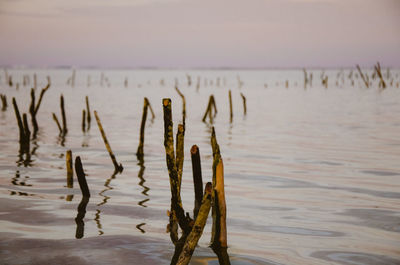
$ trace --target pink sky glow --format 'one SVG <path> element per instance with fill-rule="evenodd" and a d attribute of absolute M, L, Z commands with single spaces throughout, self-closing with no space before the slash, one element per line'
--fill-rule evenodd
<path fill-rule="evenodd" d="M 359 64 L 366 67 L 380 61 L 383 66 L 400 67 L 400 0 L 232 0 L 228 1 L 214 0 L 117 0 L 113 1 L 103 0 L 92 1 L 72 0 L 0 0 L 0 65 L 56 66 L 67 65 L 82 67 L 90 66 L 99 67 L 238 67 L 270 68 L 309 67 L 345 67 Z"/>

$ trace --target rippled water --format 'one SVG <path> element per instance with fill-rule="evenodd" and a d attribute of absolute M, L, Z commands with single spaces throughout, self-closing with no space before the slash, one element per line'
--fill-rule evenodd
<path fill-rule="evenodd" d="M 71 70 L 8 70 L 15 82 L 22 82 L 22 75 L 37 73 L 39 87 L 46 85 L 46 75 L 51 76 L 52 85 L 45 95 L 38 114 L 39 134 L 31 145 L 31 161 L 24 164 L 18 157 L 18 128 L 10 98 L 15 97 L 22 112 L 29 112 L 29 87 L 9 88 L 2 75 L 0 93 L 7 95 L 9 106 L 0 117 L 0 264 L 168 264 L 174 249 L 165 230 L 168 220 L 166 213 L 170 206 L 170 194 L 163 142 L 162 97 L 172 97 L 175 130 L 181 119 L 181 99 L 174 89 L 175 79 L 186 97 L 187 111 L 182 195 L 185 210 L 192 213 L 194 196 L 189 149 L 195 143 L 200 149 L 204 181 L 210 181 L 212 164 L 210 140 L 211 126 L 201 121 L 210 93 L 215 95 L 218 113 L 214 123 L 225 166 L 225 175 L 229 253 L 234 264 L 400 264 L 400 106 L 399 71 L 391 70 L 394 84 L 381 92 L 376 79 L 368 90 L 358 78 L 352 86 L 348 76 L 350 69 L 337 79 L 339 70 L 326 71 L 329 78 L 328 89 L 322 86 L 319 77 L 322 71 L 314 70 L 313 86 L 304 90 L 303 71 L 211 71 L 111 70 L 103 71 L 108 81 L 100 85 L 101 70 L 77 70 L 75 87 L 65 84 L 71 75 Z M 92 196 L 87 205 L 82 227 L 75 222 L 82 197 L 76 179 L 73 188 L 66 187 L 65 151 L 72 149 L 73 156 L 81 156 Z M 81 117 L 87 94 L 92 110 L 97 110 L 115 155 L 124 168 L 122 174 L 113 174 L 114 170 L 93 117 L 89 133 L 81 132 Z M 139 165 L 135 155 L 138 144 L 143 99 L 147 96 L 157 116 L 146 124 L 144 166 Z M 219 264 L 209 248 L 211 217 L 192 259 L 192 264 Z M 59 98 L 62 92 L 65 98 L 68 132 L 64 140 L 59 138 L 58 129 L 51 116 L 52 111 L 60 117 Z M 229 121 L 228 89 L 233 95 L 233 123 Z M 240 91 L 247 97 L 247 116 L 244 115 Z M 81 229 L 83 239 L 76 239 L 77 228 Z M 192 77 L 192 85 L 188 87 L 186 73 Z M 195 89 L 198 75 L 201 82 L 200 90 Z M 239 88 L 238 77 L 244 84 Z M 128 76 L 128 87 L 123 85 Z"/>

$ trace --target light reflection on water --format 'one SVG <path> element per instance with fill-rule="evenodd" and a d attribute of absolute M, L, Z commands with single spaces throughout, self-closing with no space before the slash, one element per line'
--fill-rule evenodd
<path fill-rule="evenodd" d="M 174 251 L 165 230 L 170 200 L 169 180 L 165 160 L 161 98 L 172 97 L 175 128 L 181 119 L 181 99 L 174 89 L 175 77 L 186 98 L 187 112 L 182 197 L 185 211 L 192 212 L 194 194 L 191 174 L 190 147 L 195 143 L 200 149 L 204 182 L 210 181 L 212 160 L 209 141 L 211 125 L 201 122 L 210 94 L 214 94 L 218 110 L 214 122 L 225 165 L 225 178 L 228 219 L 228 241 L 232 264 L 398 264 L 400 259 L 400 164 L 400 139 L 400 88 L 390 87 L 380 93 L 376 86 L 366 90 L 356 78 L 354 87 L 347 79 L 336 88 L 334 81 L 338 71 L 326 71 L 332 83 L 325 89 L 314 80 L 313 87 L 303 88 L 303 71 L 106 71 L 107 85 L 100 86 L 100 70 L 78 70 L 76 84 L 73 88 L 64 84 L 72 72 L 68 70 L 37 70 L 38 77 L 44 86 L 46 75 L 52 76 L 52 85 L 45 95 L 37 117 L 40 129 L 27 154 L 19 153 L 18 134 L 14 111 L 10 107 L 0 115 L 0 235 L 0 258 L 4 260 L 5 253 L 11 253 L 10 264 L 36 258 L 33 248 L 18 238 L 30 238 L 31 245 L 40 245 L 39 250 L 59 249 L 61 255 L 73 255 L 78 264 L 84 264 L 80 257 L 94 262 L 90 254 L 108 263 L 125 264 L 129 260 L 151 260 L 155 264 L 166 264 Z M 92 198 L 82 204 L 79 187 L 66 188 L 65 152 L 69 148 L 75 156 L 81 156 Z M 81 120 L 87 94 L 91 109 L 98 111 L 106 133 L 117 159 L 125 168 L 121 174 L 110 174 L 114 169 L 97 128 L 92 122 L 90 131 L 82 133 Z M 137 161 L 135 154 L 138 143 L 143 99 L 147 96 L 157 116 L 152 123 L 147 121 L 143 161 Z M 193 258 L 193 264 L 217 264 L 216 258 L 208 247 L 211 226 L 209 221 Z M 0 93 L 6 94 L 9 101 L 15 95 L 22 113 L 29 111 L 29 87 L 20 87 L 19 91 L 1 84 Z M 51 117 L 52 112 L 59 112 L 59 95 L 64 94 L 69 132 L 64 136 L 59 136 L 57 127 Z M 186 85 L 186 73 L 191 74 L 193 83 L 199 75 L 202 80 L 200 90 Z M 232 89 L 234 116 L 230 124 L 228 89 Z M 16 80 L 25 73 L 34 73 L 27 70 L 9 70 Z M 247 115 L 244 117 L 240 91 L 247 97 Z M 24 245 L 26 255 L 16 259 L 16 249 Z M 86 87 L 88 74 L 91 78 L 91 87 Z M 126 75 L 129 79 L 128 88 L 123 85 Z M 244 84 L 238 89 L 238 75 Z M 285 88 L 285 79 L 289 80 L 289 89 Z M 86 253 L 79 252 L 85 243 Z M 315 70 L 314 76 L 319 76 L 320 71 Z M 75 236 L 83 238 L 77 243 Z"/>

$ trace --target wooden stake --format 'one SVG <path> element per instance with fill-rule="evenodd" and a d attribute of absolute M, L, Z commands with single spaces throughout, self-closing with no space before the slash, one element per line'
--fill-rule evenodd
<path fill-rule="evenodd" d="M 82 128 L 82 132 L 86 132 L 86 112 L 84 108 L 82 111 L 82 125 L 81 123 Z"/>
<path fill-rule="evenodd" d="M 147 117 L 148 101 L 148 100 L 146 97 L 144 98 L 143 111 L 141 123 L 140 132 L 139 145 L 137 150 L 136 155 L 138 159 L 139 160 L 143 159 L 144 153 L 143 151 L 144 141 L 145 125 Z"/>
<path fill-rule="evenodd" d="M 215 117 L 218 111 L 217 110 L 215 99 L 213 95 L 211 95 L 211 99 L 212 103 L 211 106 L 214 110 L 213 118 L 214 117 Z"/>
<path fill-rule="evenodd" d="M 64 98 L 62 94 L 61 93 L 60 99 L 60 103 L 62 119 L 62 125 L 63 123 L 62 132 L 64 136 L 67 132 L 68 132 L 66 118 L 64 104 Z"/>
<path fill-rule="evenodd" d="M 229 90 L 229 97 L 230 113 L 230 123 L 232 123 L 233 119 L 233 114 L 232 99 L 231 90 Z"/>
<path fill-rule="evenodd" d="M 100 131 L 104 142 L 107 150 L 108 150 L 109 154 L 115 168 L 115 171 L 118 172 L 122 172 L 123 169 L 122 164 L 118 164 L 116 160 L 115 156 L 112 151 L 108 141 L 106 137 L 106 135 L 104 131 L 100 120 L 97 114 L 97 111 L 94 111 L 94 114 Z"/>
<path fill-rule="evenodd" d="M 164 123 L 164 145 L 166 153 L 166 159 L 170 181 L 171 195 L 171 217 L 175 214 L 180 227 L 186 234 L 190 232 L 189 220 L 186 217 L 183 210 L 182 205 L 179 189 L 179 184 L 177 168 L 175 158 L 173 138 L 173 126 L 172 117 L 171 100 L 168 98 L 164 98 L 163 101 Z"/>
<path fill-rule="evenodd" d="M 200 154 L 199 149 L 197 145 L 193 145 L 190 151 L 191 153 L 192 169 L 193 175 L 193 179 L 195 195 L 194 212 L 193 210 L 194 218 L 196 220 L 201 203 L 203 194 L 203 185 L 201 167 Z"/>
<path fill-rule="evenodd" d="M 27 114 L 25 113 L 23 113 L 23 118 L 24 132 L 25 138 L 24 145 L 25 151 L 29 156 L 30 148 L 30 138 L 31 132 L 30 132 L 28 123 L 27 118 Z"/>
<path fill-rule="evenodd" d="M 35 102 L 35 91 L 32 87 L 31 92 L 31 103 L 29 111 L 30 112 L 33 128 L 33 134 L 35 138 L 37 132 L 39 129 L 37 121 L 36 116 L 41 104 L 43 97 L 45 93 L 48 89 L 50 87 L 50 83 L 48 83 L 48 85 L 44 88 L 41 91 L 37 105 Z"/>
<path fill-rule="evenodd" d="M 2 111 L 6 111 L 8 106 L 7 102 L 7 98 L 5 94 L 4 96 L 2 93 L 1 97 L 2 105 Z"/>
<path fill-rule="evenodd" d="M 35 113 L 36 115 L 38 111 L 42 101 L 43 97 L 45 93 L 49 88 L 50 86 L 50 81 L 47 86 L 41 90 L 41 91 L 37 105 L 35 107 Z"/>
<path fill-rule="evenodd" d="M 31 92 L 31 104 L 29 110 L 31 116 L 32 124 L 34 133 L 35 135 L 38 130 L 38 126 L 36 118 L 35 107 L 35 91 L 32 87 Z"/>
<path fill-rule="evenodd" d="M 246 97 L 242 94 L 244 93 L 240 93 L 241 97 L 242 97 L 243 103 L 244 114 L 245 116 L 247 112 L 246 101 Z"/>
<path fill-rule="evenodd" d="M 155 117 L 155 115 L 149 100 L 148 101 L 148 108 L 149 108 L 152 115 L 152 121 Z"/>
<path fill-rule="evenodd" d="M 178 88 L 179 87 L 175 87 L 175 89 L 182 99 L 182 123 L 184 127 L 185 130 L 185 126 L 186 110 L 186 101 L 184 96 Z"/>
<path fill-rule="evenodd" d="M 369 83 L 366 79 L 366 78 L 362 72 L 360 67 L 357 63 L 356 67 L 359 73 L 367 88 L 369 88 Z"/>
<path fill-rule="evenodd" d="M 206 185 L 204 195 L 199 212 L 192 229 L 185 241 L 182 251 L 179 256 L 176 264 L 185 265 L 189 264 L 191 258 L 195 248 L 201 236 L 208 217 L 211 206 L 212 196 L 212 185 L 209 181 Z"/>
<path fill-rule="evenodd" d="M 227 240 L 226 217 L 226 205 L 224 187 L 224 175 L 223 162 L 222 158 L 220 158 L 216 167 L 216 182 L 214 190 L 215 190 L 215 194 L 218 207 L 217 212 L 218 210 L 219 224 L 219 237 L 215 239 L 218 240 L 218 243 L 214 242 L 221 247 L 227 247 Z"/>
<path fill-rule="evenodd" d="M 213 216 L 212 237 L 211 244 L 213 248 L 227 247 L 226 232 L 226 207 L 224 189 L 224 183 L 223 164 L 220 152 L 219 146 L 216 139 L 214 127 L 212 128 L 211 143 L 213 153 L 213 189 L 215 193 L 214 195 L 213 212 Z"/>
<path fill-rule="evenodd" d="M 184 127 L 183 123 L 178 125 L 178 130 L 176 136 L 176 164 L 178 180 L 177 185 L 178 189 L 178 193 L 180 193 L 181 187 L 183 169 L 184 157 Z"/>
<path fill-rule="evenodd" d="M 57 117 L 55 113 L 52 113 L 53 120 L 55 121 L 59 130 L 59 135 L 62 135 L 63 131 Z"/>
<path fill-rule="evenodd" d="M 210 95 L 209 100 L 206 111 L 203 117 L 202 121 L 205 122 L 208 114 L 210 123 L 213 123 L 213 119 L 215 116 L 217 112 L 216 104 L 215 103 L 214 96 L 212 95 Z M 212 112 L 212 108 L 214 108 L 215 113 L 214 114 L 213 116 Z"/>
<path fill-rule="evenodd" d="M 12 101 L 14 109 L 16 116 L 17 121 L 19 129 L 19 140 L 20 144 L 23 144 L 26 140 L 25 132 L 24 127 L 20 114 L 18 106 L 16 101 L 14 97 L 13 97 Z"/>
<path fill-rule="evenodd" d="M 91 114 L 89 104 L 89 99 L 87 95 L 85 99 L 86 101 L 86 108 L 87 118 L 87 122 L 88 126 L 87 127 L 87 131 L 91 130 L 90 129 L 91 123 Z"/>
<path fill-rule="evenodd" d="M 85 174 L 82 165 L 81 161 L 80 156 L 77 156 L 75 160 L 75 170 L 79 184 L 82 194 L 83 197 L 90 197 L 90 192 L 87 184 Z"/>
<path fill-rule="evenodd" d="M 383 76 L 381 72 L 381 68 L 379 63 L 379 61 L 375 67 L 374 65 L 374 68 L 377 74 L 380 79 L 379 87 L 383 89 L 385 89 L 386 88 L 386 84 L 383 78 Z"/>
<path fill-rule="evenodd" d="M 66 160 L 67 178 L 67 187 L 69 188 L 73 188 L 73 171 L 72 156 L 72 152 L 71 150 L 67 150 L 66 153 Z"/>

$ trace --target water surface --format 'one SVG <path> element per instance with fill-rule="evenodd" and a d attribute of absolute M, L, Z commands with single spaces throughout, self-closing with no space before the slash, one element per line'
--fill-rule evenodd
<path fill-rule="evenodd" d="M 348 77 L 350 70 L 346 70 L 338 77 L 339 70 L 326 71 L 329 78 L 328 88 L 323 87 L 319 79 L 320 70 L 314 70 L 313 86 L 304 88 L 303 71 L 238 71 L 88 70 L 77 70 L 75 87 L 65 83 L 73 71 L 66 69 L 7 70 L 20 85 L 19 89 L 7 87 L 2 76 L 0 93 L 8 95 L 9 108 L 0 114 L 0 259 L 5 264 L 164 264 L 168 264 L 173 252 L 173 246 L 166 231 L 170 194 L 163 141 L 162 97 L 172 97 L 175 130 L 181 119 L 181 99 L 174 89 L 176 83 L 186 97 L 187 111 L 182 196 L 185 210 L 192 213 L 194 196 L 189 149 L 194 143 L 200 147 L 203 181 L 211 181 L 212 163 L 210 140 L 211 125 L 201 122 L 210 94 L 214 94 L 218 110 L 214 124 L 224 161 L 229 252 L 233 264 L 400 264 L 400 114 L 399 71 L 391 70 L 394 84 L 381 92 L 376 79 L 368 90 L 358 78 L 353 85 Z M 47 75 L 51 76 L 52 85 L 45 95 L 37 117 L 40 128 L 38 136 L 31 144 L 31 161 L 22 161 L 18 155 L 18 129 L 10 98 L 15 97 L 22 113 L 29 111 L 29 86 L 22 86 L 22 75 L 37 73 L 39 88 L 45 86 Z M 75 221 L 82 198 L 76 178 L 73 189 L 66 186 L 65 152 L 69 149 L 81 157 L 92 196 L 79 223 Z M 81 130 L 81 117 L 88 94 L 92 110 L 97 110 L 117 159 L 124 167 L 122 174 L 115 174 L 92 114 L 91 130 L 85 134 Z M 147 120 L 143 165 L 136 158 L 143 100 L 147 96 L 156 114 L 154 121 Z M 192 264 L 217 264 L 216 257 L 208 247 L 211 231 L 210 219 L 193 257 Z M 60 118 L 59 96 L 63 93 L 69 131 L 64 139 L 58 136 L 58 130 L 51 115 L 54 111 Z M 229 119 L 228 89 L 233 95 L 233 123 Z M 243 115 L 241 92 L 247 97 L 247 115 Z M 192 85 L 188 85 L 186 74 L 191 75 Z M 99 83 L 102 71 L 107 81 Z M 195 88 L 200 76 L 200 89 Z M 76 239 L 78 229 L 82 238 Z M 128 86 L 123 84 L 127 76 Z"/>

